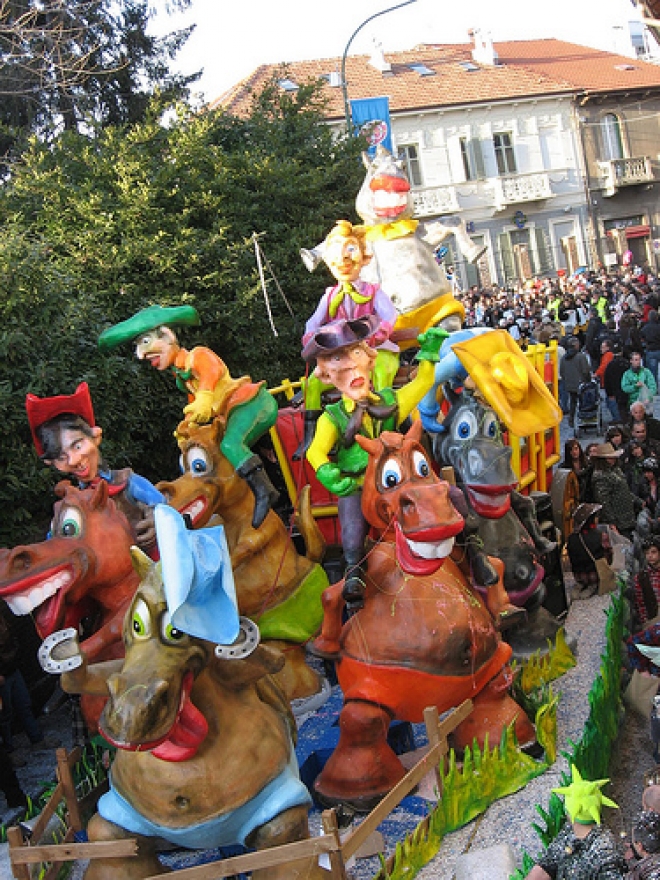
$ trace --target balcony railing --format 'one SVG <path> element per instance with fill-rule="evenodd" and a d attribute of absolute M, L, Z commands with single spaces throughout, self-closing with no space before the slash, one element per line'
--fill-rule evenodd
<path fill-rule="evenodd" d="M 450 186 L 440 187 L 420 189 L 415 189 L 412 194 L 414 205 L 415 217 L 428 217 L 446 214 L 450 214 L 460 210 L 460 206 L 457 197 L 455 188 Z"/>
<path fill-rule="evenodd" d="M 553 194 L 548 173 L 541 172 L 537 173 L 520 174 L 494 178 L 495 190 L 495 199 L 497 210 L 502 209 L 510 205 L 529 202 L 551 198 Z"/>
<path fill-rule="evenodd" d="M 619 188 L 653 181 L 654 178 L 650 156 L 643 156 L 620 159 L 614 159 L 606 161 L 599 161 L 598 166 L 602 175 L 605 196 L 613 196 Z"/>

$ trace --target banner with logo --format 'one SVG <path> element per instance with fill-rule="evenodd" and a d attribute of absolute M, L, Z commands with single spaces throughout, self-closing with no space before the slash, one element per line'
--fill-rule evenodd
<path fill-rule="evenodd" d="M 378 145 L 381 144 L 392 153 L 392 147 L 389 105 L 389 97 L 382 97 L 351 100 L 351 113 L 355 134 L 362 134 L 367 138 L 368 146 L 367 153 L 373 158 Z"/>

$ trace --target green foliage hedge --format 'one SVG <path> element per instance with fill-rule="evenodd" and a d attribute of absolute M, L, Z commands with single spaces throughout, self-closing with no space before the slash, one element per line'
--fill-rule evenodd
<path fill-rule="evenodd" d="M 0 543 L 8 547 L 42 536 L 52 510 L 54 476 L 35 458 L 24 410 L 26 392 L 44 395 L 71 393 L 82 379 L 90 384 L 98 423 L 104 428 L 103 452 L 113 468 L 129 465 L 152 480 L 172 478 L 177 472 L 178 451 L 172 435 L 185 401 L 172 380 L 135 361 L 129 347 L 106 356 L 99 354 L 96 341 L 101 330 L 150 304 L 192 303 L 200 313 L 203 325 L 181 334 L 183 345 L 206 344 L 221 354 L 233 375 L 247 373 L 272 385 L 301 374 L 300 335 L 330 277 L 323 268 L 311 277 L 299 259 L 299 248 L 315 246 L 339 217 L 354 219 L 354 200 L 363 176 L 357 140 L 335 140 L 324 123 L 318 87 L 309 84 L 290 96 L 272 85 L 256 98 L 250 116 L 241 120 L 218 111 L 194 115 L 183 107 L 166 126 L 157 114 L 132 127 L 112 127 L 87 135 L 67 132 L 48 145 L 34 139 L 0 191 L 0 414 L 5 432 L 0 454 Z M 272 282 L 268 288 L 278 337 L 271 332 L 250 240 L 253 232 L 265 233 L 262 246 L 296 317 L 293 321 Z"/>

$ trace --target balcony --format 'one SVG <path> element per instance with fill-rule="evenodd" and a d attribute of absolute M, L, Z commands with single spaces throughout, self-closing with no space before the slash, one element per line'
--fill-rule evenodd
<path fill-rule="evenodd" d="M 550 181 L 548 172 L 537 172 L 539 173 L 521 174 L 499 177 L 494 179 L 496 209 L 501 210 L 511 205 L 532 202 L 553 197 Z"/>
<path fill-rule="evenodd" d="M 412 193 L 414 205 L 414 216 L 418 218 L 429 217 L 446 214 L 452 214 L 460 210 L 455 188 L 448 186 L 420 189 L 414 189 Z"/>
<path fill-rule="evenodd" d="M 650 156 L 608 160 L 597 163 L 602 176 L 603 196 L 613 196 L 621 187 L 652 182 L 654 178 Z"/>

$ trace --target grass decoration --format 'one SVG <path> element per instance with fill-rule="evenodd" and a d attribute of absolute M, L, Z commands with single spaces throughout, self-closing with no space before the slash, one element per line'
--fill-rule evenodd
<path fill-rule="evenodd" d="M 516 661 L 511 665 L 515 674 L 519 670 L 517 678 L 519 686 L 523 693 L 528 695 L 550 681 L 556 680 L 576 665 L 576 659 L 566 642 L 564 629 L 560 628 L 557 633 L 555 643 L 548 640 L 549 651 L 542 656 L 540 650 L 533 654 L 525 664 L 519 667 Z"/>
<path fill-rule="evenodd" d="M 584 778 L 595 779 L 607 777 L 614 743 L 618 736 L 621 705 L 620 673 L 622 662 L 622 649 L 627 611 L 626 602 L 622 594 L 623 585 L 619 581 L 619 592 L 613 595 L 611 604 L 607 612 L 605 653 L 601 657 L 600 673 L 593 683 L 589 696 L 590 713 L 579 743 L 575 744 L 569 741 L 569 750 L 563 754 L 570 764 L 574 764 Z M 540 807 L 536 808 L 545 825 L 532 824 L 545 849 L 556 836 L 566 818 L 563 801 L 553 793 L 550 798 L 547 812 Z M 522 868 L 512 875 L 511 880 L 523 880 L 536 861 L 524 852 Z M 562 786 L 570 783 L 569 773 L 562 773 Z"/>
<path fill-rule="evenodd" d="M 391 859 L 387 862 L 381 853 L 381 868 L 373 880 L 409 880 L 438 853 L 444 835 L 462 827 L 487 809 L 494 801 L 521 789 L 534 778 L 544 773 L 556 758 L 556 715 L 558 700 L 552 693 L 551 688 L 546 687 L 547 702 L 540 706 L 535 716 L 538 742 L 544 747 L 545 759 L 537 762 L 519 749 L 512 726 L 504 730 L 499 745 L 491 749 L 487 741 L 482 751 L 475 741 L 472 748 L 465 749 L 462 765 L 457 762 L 454 750 L 450 750 L 447 769 L 442 768 L 442 797 L 435 807 L 410 835 L 398 843 Z"/>
<path fill-rule="evenodd" d="M 81 758 L 73 768 L 73 777 L 77 799 L 81 800 L 90 793 L 107 778 L 109 770 L 108 743 L 100 737 L 96 737 L 83 748 Z M 34 799 L 27 797 L 27 808 L 21 820 L 26 821 L 37 817 L 43 810 L 58 785 L 55 781 L 48 781 L 44 786 L 38 798 Z M 61 844 L 67 831 L 66 818 L 66 805 L 63 799 L 58 805 L 54 815 L 59 821 L 59 826 L 51 832 L 52 840 L 43 842 Z M 56 880 L 66 880 L 72 872 L 73 864 L 69 862 L 61 865 L 56 876 Z M 50 867 L 50 863 L 43 863 L 34 872 L 34 880 L 42 880 L 46 875 Z M 0 843 L 7 843 L 7 827 L 4 823 L 0 828 Z"/>

